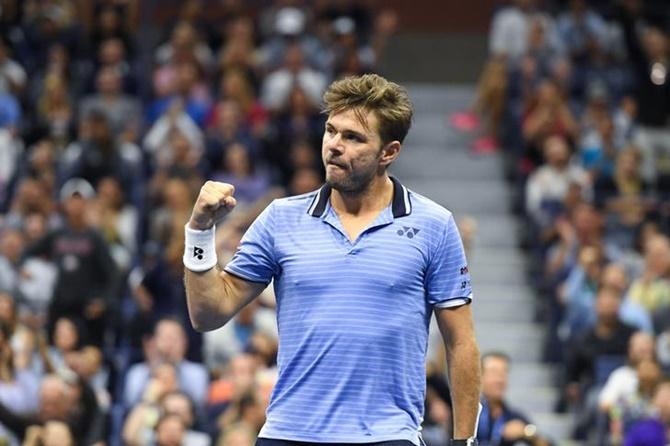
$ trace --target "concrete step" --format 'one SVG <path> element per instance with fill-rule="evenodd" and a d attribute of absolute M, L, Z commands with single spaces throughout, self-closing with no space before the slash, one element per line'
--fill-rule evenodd
<path fill-rule="evenodd" d="M 428 197 L 453 212 L 457 218 L 466 214 L 472 214 L 477 218 L 480 214 L 497 215 L 502 221 L 506 219 L 511 220 L 508 214 L 510 198 L 510 193 L 505 186 L 496 180 L 476 179 L 471 178 L 453 179 L 447 177 L 439 181 L 434 179 L 416 178 L 410 179 L 404 182 L 410 189 Z M 478 224 L 483 225 L 478 232 L 478 240 L 487 241 L 493 236 L 485 231 L 496 223 L 484 221 L 478 217 Z M 505 235 L 508 241 L 504 246 L 516 246 L 514 232 L 510 232 Z M 501 246 L 498 242 L 492 246 Z M 504 230 L 511 229 L 508 225 Z"/>
<path fill-rule="evenodd" d="M 510 368 L 509 383 L 509 388 L 538 387 L 543 387 L 552 386 L 554 383 L 556 374 L 556 370 L 551 365 L 540 364 L 532 362 L 530 363 L 520 363 L 512 363 Z"/>
<path fill-rule="evenodd" d="M 415 105 L 415 120 L 400 157 L 392 168 L 393 174 L 414 191 L 430 198 L 451 210 L 457 219 L 467 216 L 475 217 L 478 227 L 468 255 L 474 293 L 473 311 L 477 335 L 482 353 L 495 350 L 507 353 L 512 358 L 507 399 L 511 405 L 527 414 L 535 423 L 542 434 L 563 445 L 569 436 L 572 425 L 572 416 L 556 415 L 552 412 L 557 396 L 555 367 L 540 362 L 545 330 L 543 326 L 534 322 L 536 297 L 526 281 L 527 260 L 518 248 L 517 237 L 520 222 L 510 213 L 511 192 L 504 179 L 504 167 L 502 157 L 498 155 L 478 157 L 472 155 L 469 148 L 472 135 L 452 129 L 447 122 L 450 113 L 464 110 L 471 104 L 474 88 L 467 88 L 409 84 L 408 89 Z"/>
<path fill-rule="evenodd" d="M 441 84 L 413 84 L 411 83 L 406 85 L 416 111 L 422 113 L 430 113 L 437 114 L 464 110 L 467 109 L 474 99 L 476 89 L 472 86 L 462 85 L 457 85 L 445 86 Z"/>
<path fill-rule="evenodd" d="M 476 333 L 481 353 L 485 353 L 491 351 L 501 351 L 509 355 L 513 363 L 520 362 L 539 362 L 541 358 L 541 353 L 544 336 L 544 331 L 542 327 L 537 324 L 531 323 L 502 322 L 476 321 L 475 324 Z"/>
<path fill-rule="evenodd" d="M 535 297 L 532 290 L 522 285 L 514 285 L 500 286 L 496 284 L 486 283 L 481 283 L 473 281 L 473 287 L 475 299 L 494 302 L 503 305 L 513 305 L 515 306 L 528 305 L 535 301 Z"/>
<path fill-rule="evenodd" d="M 475 158 L 468 153 L 468 149 L 460 144 L 450 143 L 446 140 L 436 143 L 419 143 L 420 136 L 413 137 L 414 128 L 410 133 L 398 159 L 391 168 L 391 172 L 395 174 L 402 182 L 411 179 L 436 179 L 440 181 L 458 179 L 472 180 L 476 179 L 489 180 L 496 180 L 499 185 L 504 185 L 502 159 L 495 156 Z M 442 129 L 436 132 L 442 134 Z M 420 189 L 415 191 L 422 193 Z M 462 191 L 468 189 L 458 189 Z"/>
<path fill-rule="evenodd" d="M 476 263 L 471 263 L 470 270 L 471 275 L 474 282 L 479 284 L 484 283 L 488 283 L 495 284 L 499 286 L 506 286 L 512 284 L 521 285 L 525 283 L 526 279 L 524 272 L 520 268 L 512 266 L 482 266 Z"/>
<path fill-rule="evenodd" d="M 532 420 L 536 425 L 540 434 L 540 435 L 556 442 L 558 446 L 579 446 L 583 443 L 570 440 L 570 436 L 574 420 L 571 414 L 539 413 L 535 414 L 532 414 Z"/>
<path fill-rule="evenodd" d="M 494 323 L 503 320 L 509 323 L 530 323 L 534 321 L 534 315 L 528 311 L 520 311 L 520 306 L 510 305 L 501 305 L 494 302 L 489 302 L 476 299 L 473 305 L 474 322 L 478 325 L 488 323 Z"/>
<path fill-rule="evenodd" d="M 552 386 L 543 386 L 535 387 L 527 385 L 516 387 L 509 387 L 506 398 L 512 406 L 517 408 L 530 416 L 540 413 L 551 413 L 559 393 L 556 388 Z"/>
<path fill-rule="evenodd" d="M 433 146 L 446 148 L 449 140 L 449 133 L 450 129 L 445 125 L 445 115 L 441 114 L 428 113 L 424 113 L 416 116 L 404 143 L 405 147 L 410 148 L 405 154 L 411 153 L 411 146 Z"/>

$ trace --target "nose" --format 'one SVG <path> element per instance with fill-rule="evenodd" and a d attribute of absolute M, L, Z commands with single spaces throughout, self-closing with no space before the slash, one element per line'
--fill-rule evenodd
<path fill-rule="evenodd" d="M 337 155 L 343 153 L 343 147 L 341 137 L 339 133 L 336 133 L 331 136 L 330 137 L 327 133 L 324 139 L 324 145 L 326 150 L 333 155 Z"/>

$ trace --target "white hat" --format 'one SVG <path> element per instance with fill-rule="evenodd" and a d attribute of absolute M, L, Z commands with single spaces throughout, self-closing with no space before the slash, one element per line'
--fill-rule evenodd
<path fill-rule="evenodd" d="M 85 199 L 93 198 L 96 194 L 94 189 L 90 183 L 86 180 L 82 178 L 71 178 L 61 187 L 60 192 L 60 200 L 62 201 L 75 195 L 78 195 Z"/>

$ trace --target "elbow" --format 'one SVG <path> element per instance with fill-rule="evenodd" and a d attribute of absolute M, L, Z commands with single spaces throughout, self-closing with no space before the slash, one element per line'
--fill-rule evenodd
<path fill-rule="evenodd" d="M 191 315 L 191 324 L 194 330 L 200 333 L 203 333 L 215 330 L 221 327 L 227 323 L 231 318 L 227 316 L 225 317 L 219 317 L 215 319 L 211 317 L 203 316 L 195 316 Z"/>

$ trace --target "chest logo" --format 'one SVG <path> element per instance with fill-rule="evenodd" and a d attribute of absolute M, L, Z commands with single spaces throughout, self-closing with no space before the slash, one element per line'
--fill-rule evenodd
<path fill-rule="evenodd" d="M 411 239 L 420 232 L 420 229 L 409 227 L 404 226 L 402 229 L 398 229 L 397 234 L 400 236 L 405 236 L 410 239 Z"/>

